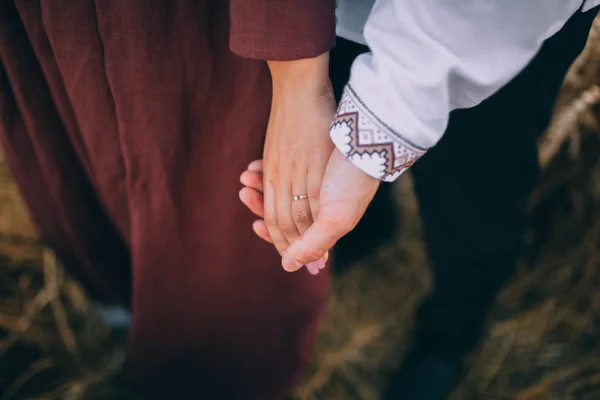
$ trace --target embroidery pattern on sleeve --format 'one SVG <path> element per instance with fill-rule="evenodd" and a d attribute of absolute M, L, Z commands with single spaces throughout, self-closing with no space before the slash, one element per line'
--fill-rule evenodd
<path fill-rule="evenodd" d="M 344 155 L 358 167 L 368 174 L 381 180 L 391 182 L 395 180 L 407 169 L 411 166 L 427 151 L 412 144 L 377 118 L 360 99 L 350 85 L 347 85 L 341 98 L 336 116 L 331 126 L 330 133 L 333 142 Z"/>

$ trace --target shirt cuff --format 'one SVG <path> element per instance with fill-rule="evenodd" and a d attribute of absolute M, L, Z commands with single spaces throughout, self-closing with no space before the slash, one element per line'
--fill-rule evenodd
<path fill-rule="evenodd" d="M 427 150 L 409 142 L 383 122 L 364 104 L 351 85 L 347 84 L 339 104 L 337 112 L 330 129 L 330 135 L 333 142 L 340 151 L 356 166 L 369 175 L 382 181 L 393 182 L 405 171 L 417 161 Z"/>

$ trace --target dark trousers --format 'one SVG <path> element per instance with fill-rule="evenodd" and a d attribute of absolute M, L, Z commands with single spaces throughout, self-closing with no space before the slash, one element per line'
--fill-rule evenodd
<path fill-rule="evenodd" d="M 417 196 L 434 279 L 433 290 L 420 307 L 417 320 L 417 340 L 462 353 L 469 350 L 478 340 L 484 319 L 498 292 L 512 274 L 522 246 L 522 237 L 527 226 L 526 199 L 536 183 L 539 174 L 536 140 L 549 123 L 555 99 L 568 68 L 584 47 L 596 10 L 585 13 L 578 13 L 554 36 L 548 40 L 533 61 L 516 78 L 497 93 L 476 107 L 453 112 L 446 133 L 440 142 L 412 167 Z M 356 249 L 357 239 L 369 238 L 380 224 L 388 232 L 391 218 L 386 215 L 390 210 L 391 196 L 390 185 L 383 185 L 358 228 L 340 243 L 341 260 L 345 260 L 344 253 L 348 248 Z M 348 78 L 350 65 L 358 54 L 368 51 L 366 47 L 340 38 L 331 58 L 332 81 L 338 96 Z"/>

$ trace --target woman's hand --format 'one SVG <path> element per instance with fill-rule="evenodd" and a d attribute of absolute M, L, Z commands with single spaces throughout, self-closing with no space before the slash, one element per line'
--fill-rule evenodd
<path fill-rule="evenodd" d="M 334 150 L 330 157 L 322 184 L 320 195 L 320 210 L 312 225 L 304 232 L 302 236 L 291 244 L 283 255 L 282 264 L 285 270 L 292 272 L 306 265 L 309 271 L 315 274 L 324 267 L 323 259 L 327 259 L 328 253 L 339 239 L 352 230 L 363 216 L 368 205 L 372 200 L 381 182 L 367 175 L 355 166 L 338 150 Z M 240 177 L 241 183 L 245 186 L 240 192 L 240 199 L 246 206 L 260 218 L 264 216 L 261 173 L 263 163 L 259 160 L 250 164 L 247 170 Z M 255 221 L 253 228 L 255 233 L 265 241 L 273 243 L 263 219 Z"/>
<path fill-rule="evenodd" d="M 302 237 L 290 244 L 283 256 L 282 265 L 286 271 L 296 271 L 302 266 L 318 260 L 332 248 L 337 241 L 353 229 L 365 213 L 367 207 L 372 200 L 380 184 L 379 180 L 369 176 L 351 163 L 341 152 L 336 149 L 332 153 L 326 169 L 319 198 L 320 202 L 320 210 L 312 225 L 303 233 Z"/>
<path fill-rule="evenodd" d="M 249 164 L 248 169 L 241 174 L 240 181 L 244 186 L 240 191 L 239 195 L 241 200 L 249 209 L 252 212 L 260 218 L 253 223 L 253 230 L 258 236 L 267 242 L 273 244 L 264 220 L 263 183 L 263 164 L 262 160 L 257 160 Z M 328 259 L 328 252 L 324 257 L 316 262 L 306 264 L 307 271 L 313 275 L 317 275 L 321 269 L 325 268 L 325 263 Z"/>
<path fill-rule="evenodd" d="M 329 55 L 327 53 L 312 59 L 269 63 L 273 84 L 273 98 L 270 118 L 267 131 L 263 157 L 264 220 L 270 239 L 281 254 L 308 229 L 319 212 L 321 183 L 328 160 L 334 147 L 329 137 L 329 130 L 336 106 L 328 72 Z M 299 200 L 294 200 L 294 196 L 300 196 Z"/>

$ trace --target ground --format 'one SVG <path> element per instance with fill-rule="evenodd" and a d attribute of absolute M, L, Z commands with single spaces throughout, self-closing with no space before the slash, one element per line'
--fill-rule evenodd
<path fill-rule="evenodd" d="M 545 173 L 530 202 L 533 223 L 518 273 L 500 296 L 490 318 L 488 334 L 470 357 L 469 368 L 453 398 L 457 399 L 600 399 L 600 206 L 600 132 L 596 125 L 597 104 L 600 99 L 598 22 L 587 49 L 573 68 L 565 84 L 553 123 L 540 143 L 540 157 Z M 120 379 L 125 357 L 123 345 L 93 312 L 85 293 L 79 285 L 64 274 L 52 252 L 38 245 L 37 235 L 4 162 L 0 160 L 0 381 L 0 400 L 19 399 L 133 399 Z M 335 279 L 333 292 L 312 367 L 296 393 L 298 400 L 377 400 L 378 389 L 400 354 L 409 346 L 413 307 L 427 290 L 429 283 L 426 257 L 421 239 L 417 206 L 411 191 L 410 175 L 405 175 L 397 185 L 398 206 L 401 210 L 399 228 L 395 238 L 366 259 Z"/>

